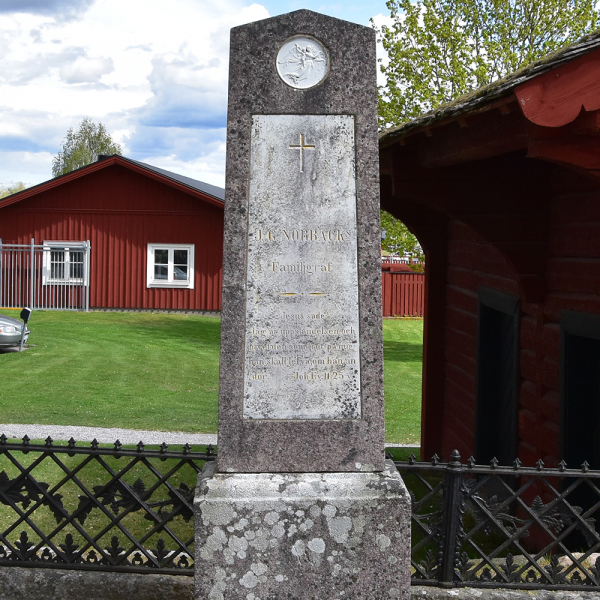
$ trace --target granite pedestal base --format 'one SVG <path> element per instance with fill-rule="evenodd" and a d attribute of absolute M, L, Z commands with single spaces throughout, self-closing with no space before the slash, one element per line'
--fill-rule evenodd
<path fill-rule="evenodd" d="M 386 461 L 386 471 L 375 473 L 282 473 L 238 474 L 215 473 L 215 463 L 207 463 L 199 479 L 195 500 L 196 600 L 365 600 L 410 599 L 410 497 L 392 461 Z"/>

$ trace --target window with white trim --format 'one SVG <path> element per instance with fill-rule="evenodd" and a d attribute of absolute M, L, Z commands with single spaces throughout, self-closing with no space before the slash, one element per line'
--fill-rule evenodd
<path fill-rule="evenodd" d="M 153 288 L 157 287 L 194 289 L 194 244 L 148 244 L 147 275 L 147 288 Z"/>
<path fill-rule="evenodd" d="M 86 248 L 82 246 L 82 242 L 44 242 L 43 247 L 43 285 L 61 284 L 78 285 L 89 285 L 89 269 L 86 269 Z"/>

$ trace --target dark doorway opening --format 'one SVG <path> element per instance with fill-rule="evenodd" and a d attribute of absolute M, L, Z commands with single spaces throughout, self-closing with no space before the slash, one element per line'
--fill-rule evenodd
<path fill-rule="evenodd" d="M 561 406 L 562 412 L 561 453 L 570 468 L 579 468 L 585 460 L 594 469 L 600 469 L 600 316 L 568 311 L 561 313 Z"/>
<path fill-rule="evenodd" d="M 518 381 L 519 373 L 519 304 L 518 299 L 492 289 L 480 288 L 478 298 L 477 398 L 475 456 L 478 463 L 484 464 L 489 463 L 495 456 L 501 465 L 511 465 L 517 454 Z"/>
<path fill-rule="evenodd" d="M 561 314 L 561 353 L 560 357 L 561 385 L 561 456 L 569 468 L 579 469 L 585 461 L 593 469 L 600 469 L 600 316 L 564 310 Z M 600 498 L 597 481 L 593 479 L 594 487 L 584 482 L 570 493 L 567 500 L 571 506 L 579 507 L 584 515 L 592 508 L 591 518 L 595 519 Z M 589 545 L 581 532 L 575 531 L 564 540 L 568 547 L 574 550 L 585 550 Z M 576 479 L 568 478 L 561 483 L 563 491 L 575 483 Z"/>

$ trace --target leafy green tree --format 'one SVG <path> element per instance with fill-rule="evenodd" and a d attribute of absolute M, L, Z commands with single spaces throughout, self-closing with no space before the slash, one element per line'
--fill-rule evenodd
<path fill-rule="evenodd" d="M 16 193 L 25 189 L 26 185 L 22 182 L 18 182 L 12 185 L 6 186 L 0 185 L 0 199 Z"/>
<path fill-rule="evenodd" d="M 62 149 L 53 160 L 52 167 L 53 177 L 57 177 L 96 161 L 100 154 L 122 154 L 121 146 L 112 140 L 111 136 L 102 123 L 95 124 L 90 118 L 86 117 L 81 122 L 76 132 L 70 127 L 63 141 Z"/>
<path fill-rule="evenodd" d="M 381 229 L 385 231 L 385 236 L 382 240 L 382 250 L 395 255 L 404 255 L 406 252 L 412 254 L 413 259 L 420 262 L 414 269 L 421 271 L 425 260 L 425 256 L 418 240 L 401 221 L 397 219 L 387 212 L 382 210 L 381 213 Z"/>
<path fill-rule="evenodd" d="M 382 65 L 381 69 L 387 80 L 386 86 L 380 89 L 380 127 L 395 125 L 431 110 L 446 102 L 496 80 L 574 41 L 597 27 L 599 14 L 595 8 L 596 0 L 387 0 L 393 23 L 378 30 L 379 37 L 389 56 L 389 65 Z"/>

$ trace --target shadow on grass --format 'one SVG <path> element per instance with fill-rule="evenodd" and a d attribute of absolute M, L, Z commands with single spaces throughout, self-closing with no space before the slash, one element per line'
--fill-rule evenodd
<path fill-rule="evenodd" d="M 396 461 L 408 461 L 411 455 L 414 454 L 418 461 L 419 460 L 420 454 L 420 448 L 415 445 L 415 447 L 386 447 L 386 455 L 391 455 L 392 459 Z"/>
<path fill-rule="evenodd" d="M 220 319 L 213 319 L 205 318 L 200 321 L 195 319 L 185 320 L 172 320 L 162 319 L 155 319 L 146 323 L 139 323 L 123 324 L 141 337 L 148 337 L 154 340 L 158 337 L 157 334 L 163 339 L 168 338 L 175 340 L 186 340 L 192 342 L 196 342 L 219 345 L 220 341 Z"/>
<path fill-rule="evenodd" d="M 404 342 L 388 341 L 384 343 L 385 362 L 421 362 L 423 349 L 422 343 L 414 343 Z"/>

